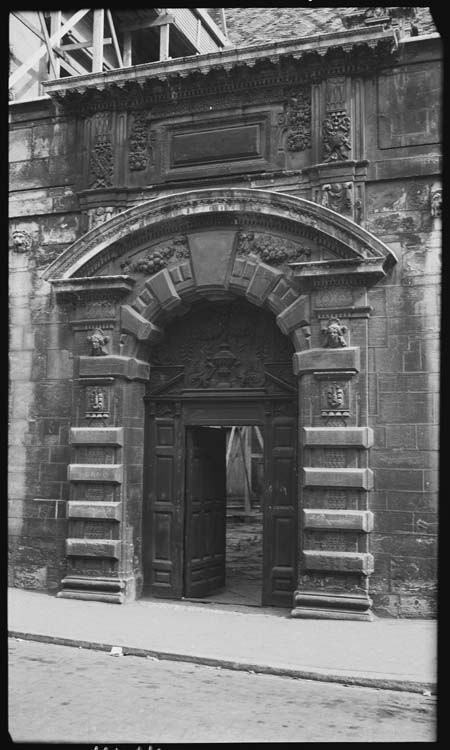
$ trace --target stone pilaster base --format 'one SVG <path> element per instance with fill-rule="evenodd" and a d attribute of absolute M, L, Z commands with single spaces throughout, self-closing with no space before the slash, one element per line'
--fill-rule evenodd
<path fill-rule="evenodd" d="M 362 595 L 358 596 L 341 595 L 300 591 L 294 592 L 294 608 L 291 612 L 291 617 L 309 619 L 329 619 L 373 621 L 374 617 L 370 610 L 373 601 L 367 596 Z"/>
<path fill-rule="evenodd" d="M 61 586 L 61 591 L 56 595 L 61 598 L 67 598 L 83 600 L 90 600 L 122 604 L 128 601 L 133 601 L 136 597 L 135 584 L 134 577 L 110 577 L 112 578 L 66 576 L 62 581 Z"/>

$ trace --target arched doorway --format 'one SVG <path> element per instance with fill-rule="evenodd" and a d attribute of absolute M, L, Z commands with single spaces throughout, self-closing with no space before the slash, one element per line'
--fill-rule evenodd
<path fill-rule="evenodd" d="M 186 496 L 186 456 L 190 452 L 201 464 L 216 464 L 212 433 L 232 427 L 265 425 L 265 478 L 264 545 L 263 602 L 292 604 L 294 617 L 341 617 L 370 620 L 369 577 L 374 567 L 368 539 L 374 523 L 369 501 L 373 483 L 369 452 L 373 439 L 368 410 L 368 350 L 371 289 L 395 264 L 395 256 L 385 245 L 356 224 L 317 204 L 292 196 L 260 190 L 214 189 L 162 197 L 128 210 L 81 238 L 44 272 L 62 303 L 67 301 L 73 334 L 74 371 L 71 439 L 73 458 L 68 470 L 70 493 L 66 546 L 67 572 L 59 595 L 122 602 L 141 595 L 143 579 L 161 596 L 180 597 L 185 593 L 190 550 L 206 589 L 216 574 L 198 552 L 189 520 L 208 498 Z M 262 355 L 254 372 L 249 365 L 233 372 L 229 362 L 239 358 L 225 335 L 212 337 L 218 348 L 205 357 L 198 353 L 186 362 L 151 361 L 155 346 L 163 345 L 172 322 L 176 331 L 198 303 L 227 304 L 234 296 L 253 307 L 293 343 L 294 392 L 289 388 L 289 376 L 281 379 Z M 147 454 L 162 459 L 156 473 L 144 468 L 144 447 L 155 445 Z M 297 509 L 284 501 L 291 493 L 276 494 L 277 483 L 284 488 L 294 482 Z M 164 467 L 170 467 L 164 499 L 151 485 L 151 476 L 164 483 Z M 300 482 L 281 478 L 296 462 Z M 154 516 L 150 525 L 142 522 L 146 506 Z M 169 365 L 180 370 L 155 381 Z M 152 419 L 145 420 L 143 401 L 145 394 Z M 301 427 L 297 430 L 293 401 L 301 414 Z M 288 556 L 289 538 L 294 540 L 294 556 Z M 267 388 L 280 387 L 278 397 Z M 247 333 L 248 346 L 256 338 Z"/>
<path fill-rule="evenodd" d="M 167 326 L 162 342 L 152 347 L 150 379 L 147 392 L 146 469 L 144 500 L 143 560 L 145 590 L 155 596 L 198 598 L 222 593 L 222 601 L 284 606 L 291 606 L 296 571 L 297 487 L 296 457 L 297 427 L 297 386 L 292 370 L 293 345 L 277 328 L 273 315 L 242 300 L 231 298 L 217 303 L 206 300 L 195 303 L 189 312 Z M 253 456 L 260 459 L 260 486 L 258 491 L 252 457 L 252 444 L 243 442 L 249 435 L 258 438 L 259 448 Z M 236 464 L 240 460 L 243 471 L 244 489 L 241 506 L 236 505 Z M 235 443 L 240 447 L 240 454 L 232 451 Z"/>

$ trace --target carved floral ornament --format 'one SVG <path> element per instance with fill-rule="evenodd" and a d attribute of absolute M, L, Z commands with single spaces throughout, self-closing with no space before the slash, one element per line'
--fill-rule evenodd
<path fill-rule="evenodd" d="M 190 258 L 187 236 L 181 235 L 156 248 L 147 254 L 142 258 L 132 261 L 129 258 L 121 263 L 121 269 L 125 274 L 131 271 L 152 275 L 169 265 L 171 261 L 176 261 Z"/>
<path fill-rule="evenodd" d="M 351 151 L 350 136 L 350 128 L 351 122 L 349 116 L 344 111 L 330 113 L 323 122 L 322 128 L 322 132 L 324 155 L 324 161 L 327 162 L 343 160 L 347 160 Z"/>
<path fill-rule="evenodd" d="M 273 235 L 263 234 L 255 232 L 240 231 L 238 237 L 237 256 L 257 255 L 265 264 L 277 266 L 298 260 L 301 257 L 309 258 L 311 255 L 311 249 L 300 245 L 284 238 Z"/>
<path fill-rule="evenodd" d="M 285 105 L 285 110 L 284 114 L 280 114 L 278 118 L 279 125 L 286 126 L 287 130 L 286 150 L 294 152 L 303 151 L 311 147 L 311 104 L 309 91 L 297 91 L 295 96 L 291 96 Z"/>

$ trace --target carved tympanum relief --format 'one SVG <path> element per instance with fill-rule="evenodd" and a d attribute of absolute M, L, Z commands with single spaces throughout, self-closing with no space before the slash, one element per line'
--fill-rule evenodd
<path fill-rule="evenodd" d="M 283 383 L 292 388 L 296 384 L 292 369 L 293 348 L 289 339 L 281 334 L 271 314 L 263 310 L 258 310 L 241 301 L 229 303 L 197 303 L 188 314 L 168 327 L 163 341 L 152 348 L 150 386 L 152 392 L 173 384 L 176 389 L 243 388 L 264 388 L 269 391 L 283 388 Z"/>

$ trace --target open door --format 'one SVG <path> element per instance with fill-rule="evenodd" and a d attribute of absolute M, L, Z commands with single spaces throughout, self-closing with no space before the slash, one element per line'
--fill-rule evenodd
<path fill-rule="evenodd" d="M 185 596 L 196 597 L 204 597 L 225 586 L 226 490 L 226 430 L 204 427 L 189 427 L 186 432 L 186 477 L 185 556 Z"/>
<path fill-rule="evenodd" d="M 265 471 L 263 577 L 263 586 L 262 605 L 268 605 L 286 607 L 292 606 L 295 583 L 297 539 L 296 439 L 297 421 L 294 415 L 289 415 L 289 410 L 295 413 L 295 406 L 289 404 L 285 416 L 268 416 L 266 425 L 265 448 Z"/>

